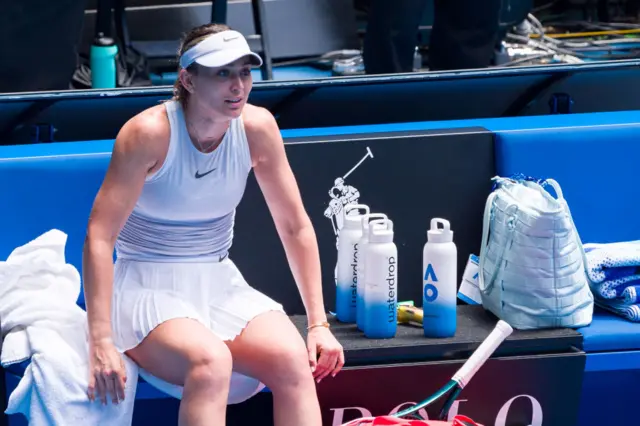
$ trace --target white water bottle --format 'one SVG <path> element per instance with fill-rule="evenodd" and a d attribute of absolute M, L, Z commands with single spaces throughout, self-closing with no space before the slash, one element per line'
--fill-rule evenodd
<path fill-rule="evenodd" d="M 369 240 L 365 250 L 365 283 L 364 306 L 364 333 L 367 338 L 385 339 L 395 337 L 397 328 L 398 271 L 397 250 L 394 240 L 393 222 L 389 218 L 370 223 Z"/>
<path fill-rule="evenodd" d="M 362 218 L 369 213 L 369 207 L 362 204 L 348 204 L 344 208 L 343 226 L 339 234 L 337 270 L 336 273 L 337 280 L 336 291 L 336 314 L 338 321 L 348 323 L 354 323 L 356 319 L 357 277 L 357 267 L 360 254 L 359 247 L 359 243 L 362 233 Z M 365 214 L 349 215 L 351 210 L 363 210 Z"/>
<path fill-rule="evenodd" d="M 357 289 L 356 312 L 356 318 L 357 328 L 362 331 L 364 330 L 364 306 L 365 280 L 364 276 L 365 272 L 365 262 L 366 260 L 364 255 L 369 239 L 370 219 L 387 219 L 386 214 L 380 213 L 371 213 L 369 214 L 365 214 L 362 219 L 362 234 L 358 245 L 360 254 L 357 269 Z"/>
<path fill-rule="evenodd" d="M 450 224 L 446 219 L 434 218 L 431 222 L 431 228 L 427 233 L 427 242 L 423 249 L 423 328 L 425 336 L 435 338 L 453 337 L 456 332 L 457 321 L 456 316 L 457 268 L 457 249 L 453 239 L 453 232 L 450 228 Z"/>

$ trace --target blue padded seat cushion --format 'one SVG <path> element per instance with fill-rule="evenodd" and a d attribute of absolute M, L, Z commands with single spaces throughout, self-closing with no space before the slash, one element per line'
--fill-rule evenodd
<path fill-rule="evenodd" d="M 596 307 L 593 318 L 592 325 L 578 329 L 583 336 L 583 348 L 586 353 L 640 350 L 640 324 L 631 322 Z"/>

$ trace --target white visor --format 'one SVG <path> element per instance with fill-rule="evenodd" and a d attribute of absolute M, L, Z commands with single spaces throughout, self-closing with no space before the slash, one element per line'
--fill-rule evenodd
<path fill-rule="evenodd" d="M 218 67 L 227 65 L 243 57 L 247 56 L 250 60 L 252 65 L 261 66 L 263 62 L 260 56 L 250 50 L 249 46 L 245 38 L 241 33 L 231 30 L 227 30 L 219 33 L 213 34 L 185 52 L 180 58 L 180 64 L 181 68 L 186 68 L 195 62 L 206 67 Z"/>

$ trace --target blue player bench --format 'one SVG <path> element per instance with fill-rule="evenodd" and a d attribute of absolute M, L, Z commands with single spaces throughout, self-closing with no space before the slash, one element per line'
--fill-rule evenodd
<path fill-rule="evenodd" d="M 634 183 L 632 172 L 640 153 L 640 111 L 520 118 L 471 120 L 447 122 L 394 124 L 395 131 L 455 128 L 481 126 L 496 133 L 496 160 L 497 174 L 504 175 L 515 173 L 554 178 L 561 184 L 574 216 L 576 224 L 585 242 L 623 241 L 640 238 L 640 221 L 635 220 L 640 202 L 640 187 Z M 68 233 L 67 260 L 81 270 L 81 252 L 88 214 L 107 167 L 113 140 L 10 147 L 0 147 L 0 193 L 10 206 L 0 210 L 0 220 L 4 228 L 0 246 L 0 259 L 5 259 L 12 249 L 55 227 Z M 598 312 L 591 326 L 580 330 L 584 337 L 584 350 L 588 353 L 583 390 L 580 426 L 621 423 L 628 410 L 602 410 L 619 403 L 628 406 L 636 401 L 636 393 L 628 390 L 634 389 L 640 369 L 640 325 L 629 323 L 610 314 Z M 356 126 L 337 129 L 310 129 L 285 131 L 285 136 L 295 137 L 305 134 L 346 134 L 389 130 L 384 126 Z M 16 385 L 24 366 L 17 366 L 6 373 L 7 396 Z M 144 399 L 166 397 L 141 381 L 136 398 Z M 83 295 L 77 303 L 83 305 Z"/>
<path fill-rule="evenodd" d="M 526 127 L 497 130 L 496 149 L 496 168 L 500 175 L 519 173 L 539 177 L 552 177 L 560 183 L 573 215 L 576 226 L 584 243 L 593 242 L 605 243 L 640 239 L 640 222 L 637 217 L 640 206 L 640 188 L 637 171 L 640 154 L 640 111 L 613 113 L 557 116 L 538 119 L 542 125 L 537 128 Z M 640 393 L 637 387 L 640 376 L 640 324 L 632 323 L 597 309 L 592 324 L 579 330 L 584 336 L 583 349 L 587 354 L 580 413 L 579 426 L 626 424 L 637 424 L 635 412 L 627 408 L 634 407 Z"/>

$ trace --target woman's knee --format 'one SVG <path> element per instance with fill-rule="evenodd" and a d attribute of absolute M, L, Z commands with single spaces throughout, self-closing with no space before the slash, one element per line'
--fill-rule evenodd
<path fill-rule="evenodd" d="M 270 312 L 261 315 L 251 321 L 242 334 L 229 345 L 234 358 L 234 368 L 243 373 L 259 379 L 273 390 L 282 389 L 284 385 L 289 388 L 298 388 L 303 385 L 314 386 L 314 383 L 305 342 L 302 336 L 287 316 L 279 312 Z"/>
<path fill-rule="evenodd" d="M 304 341 L 296 339 L 292 339 L 285 341 L 273 341 L 273 347 L 269 351 L 269 357 L 264 359 L 264 380 L 266 385 L 271 388 L 276 388 L 284 386 L 291 387 L 298 387 L 304 384 L 313 382 L 312 373 L 310 368 L 308 354 Z"/>
<path fill-rule="evenodd" d="M 233 365 L 232 356 L 228 348 L 223 342 L 205 342 L 190 349 L 187 355 L 188 363 L 185 380 L 185 386 L 189 384 L 204 387 L 220 388 L 222 386 L 228 386 L 231 377 Z"/>
<path fill-rule="evenodd" d="M 141 344 L 127 353 L 137 364 L 153 375 L 172 384 L 184 386 L 188 379 L 200 383 L 222 383 L 230 380 L 232 365 L 232 358 L 228 347 L 209 330 L 201 324 L 191 319 L 175 319 L 164 322 L 157 327 L 145 338 Z"/>

